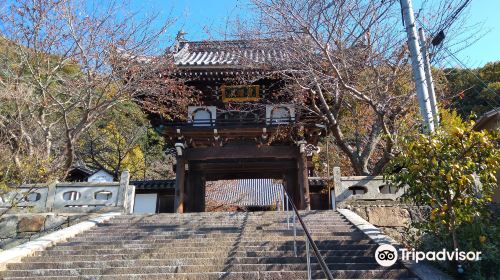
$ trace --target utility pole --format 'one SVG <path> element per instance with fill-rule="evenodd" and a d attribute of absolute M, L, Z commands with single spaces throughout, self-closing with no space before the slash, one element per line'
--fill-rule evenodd
<path fill-rule="evenodd" d="M 433 118 L 435 127 L 439 125 L 439 117 L 436 98 L 434 84 L 431 71 L 431 67 L 428 53 L 427 49 L 427 45 L 425 35 L 423 28 L 419 28 L 419 37 L 421 46 L 421 50 L 424 61 L 424 68 L 426 79 L 426 81 L 429 97 Z"/>
<path fill-rule="evenodd" d="M 408 39 L 408 45 L 410 52 L 412 63 L 412 67 L 416 86 L 417 96 L 420 108 L 420 111 L 424 121 L 424 130 L 429 133 L 434 132 L 434 125 L 433 116 L 426 83 L 423 59 L 417 37 L 417 33 L 413 9 L 411 2 L 411 0 L 400 0 L 404 22 Z"/>

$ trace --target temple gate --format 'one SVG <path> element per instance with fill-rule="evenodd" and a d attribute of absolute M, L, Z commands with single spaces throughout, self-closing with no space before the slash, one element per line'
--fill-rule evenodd
<path fill-rule="evenodd" d="M 187 120 L 164 121 L 156 119 L 154 124 L 162 133 L 175 149 L 177 162 L 175 166 L 176 178 L 175 201 L 175 211 L 179 213 L 204 211 L 205 207 L 205 182 L 215 180 L 265 178 L 282 179 L 286 190 L 300 209 L 310 209 L 309 178 L 315 175 L 311 162 L 311 154 L 317 150 L 316 145 L 319 137 L 324 131 L 315 116 L 310 114 L 294 101 L 293 93 L 275 94 L 283 91 L 285 81 L 271 75 L 271 70 L 265 68 L 265 62 L 271 60 L 286 61 L 286 54 L 266 42 L 228 41 L 188 42 L 180 39 L 174 54 L 177 75 L 185 80 L 187 85 L 197 89 L 200 95 L 201 105 L 187 107 Z"/>

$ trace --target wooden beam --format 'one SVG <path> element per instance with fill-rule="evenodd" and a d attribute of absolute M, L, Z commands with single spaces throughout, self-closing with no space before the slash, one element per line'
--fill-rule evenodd
<path fill-rule="evenodd" d="M 237 161 L 217 162 L 190 162 L 190 170 L 201 171 L 206 173 L 221 172 L 225 173 L 244 172 L 256 172 L 260 171 L 264 172 L 269 171 L 284 171 L 288 169 L 296 169 L 296 161 L 292 160 L 266 161 Z"/>
<path fill-rule="evenodd" d="M 284 159 L 297 158 L 297 151 L 295 147 L 291 146 L 265 146 L 259 147 L 251 145 L 246 146 L 233 146 L 219 147 L 197 148 L 185 149 L 185 160 L 201 160 L 224 159 L 263 159 L 267 158 Z"/>
<path fill-rule="evenodd" d="M 219 173 L 209 173 L 205 174 L 206 178 L 207 181 L 224 180 L 250 179 L 282 179 L 283 177 L 283 173 L 281 172 L 270 173 L 256 172 L 250 172 L 246 173 L 229 173 L 225 174 Z"/>

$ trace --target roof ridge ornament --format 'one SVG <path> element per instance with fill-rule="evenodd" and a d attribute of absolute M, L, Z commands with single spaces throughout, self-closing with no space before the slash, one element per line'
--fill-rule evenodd
<path fill-rule="evenodd" d="M 187 33 L 182 29 L 178 31 L 175 39 L 174 52 L 176 53 L 180 50 L 184 43 L 188 42 L 189 41 L 185 38 L 184 37 Z"/>
<path fill-rule="evenodd" d="M 180 32 L 179 30 L 176 36 L 176 41 L 179 42 L 188 42 L 186 41 L 188 40 L 183 37 L 188 33 L 186 32 L 185 31 L 181 29 Z"/>

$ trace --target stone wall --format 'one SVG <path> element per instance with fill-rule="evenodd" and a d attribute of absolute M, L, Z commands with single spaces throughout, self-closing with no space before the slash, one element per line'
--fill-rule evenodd
<path fill-rule="evenodd" d="M 413 222 L 418 222 L 423 220 L 430 211 L 428 207 L 419 207 L 407 203 L 403 203 L 400 198 L 404 193 L 407 188 L 396 188 L 389 182 L 384 180 L 383 176 L 341 176 L 341 171 L 339 167 L 333 167 L 333 175 L 335 204 L 336 208 L 345 208 L 351 210 L 370 223 L 382 230 L 386 234 L 402 244 L 408 244 L 413 235 L 410 226 Z"/>
<path fill-rule="evenodd" d="M 16 214 L 5 214 L 0 217 L 0 251 L 8 249 L 37 238 L 48 233 L 64 228 L 99 215 L 100 214 L 70 213 L 18 213 Z"/>
<path fill-rule="evenodd" d="M 370 223 L 378 227 L 387 235 L 393 238 L 397 241 L 403 244 L 407 244 L 412 235 L 410 228 L 411 223 L 425 220 L 429 212 L 429 207 L 420 207 L 402 203 L 398 201 L 351 201 L 344 204 L 342 208 L 347 208 L 354 212 Z"/>

